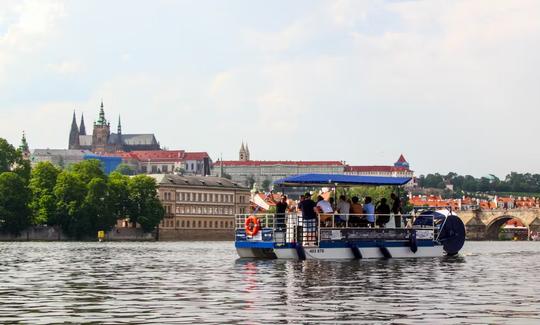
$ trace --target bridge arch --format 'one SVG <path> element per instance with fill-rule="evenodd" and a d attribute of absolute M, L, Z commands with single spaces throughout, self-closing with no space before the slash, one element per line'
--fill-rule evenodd
<path fill-rule="evenodd" d="M 501 216 L 495 217 L 494 219 L 489 222 L 486 228 L 486 232 L 485 237 L 486 240 L 498 240 L 499 238 L 499 231 L 500 227 L 504 225 L 507 222 L 512 219 L 515 219 L 519 221 L 528 228 L 528 224 L 523 220 L 521 218 L 510 215 L 503 215 Z"/>

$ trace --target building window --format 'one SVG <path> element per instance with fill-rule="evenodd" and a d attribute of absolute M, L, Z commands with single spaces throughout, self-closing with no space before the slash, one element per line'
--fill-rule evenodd
<path fill-rule="evenodd" d="M 176 193 L 176 201 L 180 201 L 180 193 Z"/>
<path fill-rule="evenodd" d="M 157 166 L 153 165 L 152 164 L 151 169 L 152 173 L 157 173 Z"/>
<path fill-rule="evenodd" d="M 207 226 L 207 222 L 205 219 L 204 224 L 204 228 L 208 227 Z"/>
<path fill-rule="evenodd" d="M 167 173 L 168 171 L 168 165 L 162 165 L 162 169 L 161 167 L 162 172 Z"/>
<path fill-rule="evenodd" d="M 197 201 L 200 201 L 198 202 L 202 201 L 202 194 L 201 193 L 197 193 Z"/>
<path fill-rule="evenodd" d="M 147 166 L 141 166 L 141 169 L 142 173 L 147 173 Z"/>
<path fill-rule="evenodd" d="M 223 228 L 224 224 L 223 226 L 223 221 L 220 221 L 220 228 Z"/>
<path fill-rule="evenodd" d="M 198 220 L 198 227 L 200 228 L 202 224 L 201 220 Z"/>
<path fill-rule="evenodd" d="M 176 222 L 176 226 L 177 228 L 180 227 L 180 222 L 178 219 Z"/>
<path fill-rule="evenodd" d="M 186 223 L 186 227 L 189 228 L 190 226 L 190 220 L 187 220 Z"/>

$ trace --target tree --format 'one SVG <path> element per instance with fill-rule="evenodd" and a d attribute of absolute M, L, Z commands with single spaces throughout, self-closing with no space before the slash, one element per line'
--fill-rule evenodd
<path fill-rule="evenodd" d="M 13 172 L 4 172 L 0 174 L 0 230 L 16 235 L 19 235 L 21 231 L 27 228 L 30 224 L 30 212 L 28 206 L 30 194 L 26 184 L 26 180 L 19 175 Z"/>
<path fill-rule="evenodd" d="M 32 171 L 29 186 L 32 195 L 29 205 L 32 212 L 32 224 L 46 224 L 53 219 L 56 209 L 56 201 L 53 193 L 60 170 L 49 162 L 41 162 L 36 165 Z"/>
<path fill-rule="evenodd" d="M 123 163 L 120 163 L 115 170 L 117 172 L 123 175 L 134 175 L 135 173 L 135 169 L 131 166 L 127 164 Z"/>
<path fill-rule="evenodd" d="M 256 181 L 255 180 L 254 175 L 249 175 L 248 177 L 247 175 L 245 182 L 244 182 L 247 187 L 249 188 L 253 188 L 253 184 L 254 185 Z"/>
<path fill-rule="evenodd" d="M 270 190 L 270 186 L 272 182 L 272 181 L 268 179 L 266 179 L 262 182 L 261 186 L 262 190 L 266 192 Z"/>
<path fill-rule="evenodd" d="M 131 222 L 139 223 L 144 232 L 151 232 L 160 223 L 164 216 L 165 211 L 157 195 L 157 186 L 154 179 L 145 175 L 131 177 L 128 184 L 130 197 L 129 218 Z"/>
<path fill-rule="evenodd" d="M 129 183 L 129 177 L 128 177 L 117 172 L 113 172 L 109 177 L 108 182 L 109 197 L 111 204 L 111 210 L 117 220 L 122 219 L 127 217 L 131 202 L 130 200 Z"/>
<path fill-rule="evenodd" d="M 57 182 L 54 188 L 54 192 L 56 203 L 56 209 L 55 218 L 51 222 L 52 224 L 59 225 L 66 234 L 72 237 L 80 238 L 89 232 L 90 224 L 87 218 L 88 215 L 84 213 L 83 206 L 87 191 L 85 184 L 81 178 L 73 172 L 63 171 L 58 175 Z"/>
<path fill-rule="evenodd" d="M 104 172 L 103 167 L 101 161 L 94 159 L 88 159 L 90 160 L 85 160 L 75 164 L 71 165 L 71 171 L 75 173 L 87 185 L 92 179 L 96 178 L 100 178 L 106 181 L 106 175 Z"/>
<path fill-rule="evenodd" d="M 86 234 L 89 235 L 96 234 L 98 230 L 109 230 L 116 224 L 116 216 L 113 212 L 111 199 L 108 192 L 107 182 L 101 178 L 93 178 L 87 186 L 87 193 L 82 207 L 85 215 L 85 219 L 88 220 L 88 228 Z"/>
<path fill-rule="evenodd" d="M 7 172 L 14 172 L 23 178 L 27 184 L 30 177 L 30 172 L 31 168 L 29 162 L 23 158 L 22 151 L 16 149 L 4 139 L 0 137 L 0 173 Z"/>

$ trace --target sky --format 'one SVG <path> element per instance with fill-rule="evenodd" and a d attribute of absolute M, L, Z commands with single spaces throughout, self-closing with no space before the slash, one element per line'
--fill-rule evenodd
<path fill-rule="evenodd" d="M 31 148 L 66 148 L 73 111 L 79 116 L 84 113 L 87 131 L 97 116 L 101 99 L 104 103 L 106 115 L 114 129 L 121 114 L 123 133 L 153 133 L 165 148 L 208 152 L 213 159 L 237 159 L 241 141 L 248 142 L 252 160 L 341 160 L 353 165 L 391 164 L 403 153 L 417 174 L 455 172 L 480 176 L 493 174 L 504 177 L 510 171 L 540 173 L 539 127 L 540 113 L 540 0 L 368 1 L 255 1 L 174 1 L 170 0 L 122 1 L 1 0 L 0 5 L 0 136 L 17 146 L 24 130 Z"/>

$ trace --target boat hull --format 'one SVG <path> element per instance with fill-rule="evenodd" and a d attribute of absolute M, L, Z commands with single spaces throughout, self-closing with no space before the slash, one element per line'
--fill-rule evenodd
<path fill-rule="evenodd" d="M 363 259 L 397 258 L 411 258 L 434 257 L 444 256 L 445 253 L 441 245 L 433 246 L 418 247 L 418 251 L 414 252 L 408 247 L 386 247 L 387 252 L 385 252 L 379 247 L 358 247 L 361 257 L 356 256 L 351 248 L 346 248 L 342 247 L 338 248 L 330 248 L 304 247 L 303 249 L 306 259 L 329 260 Z M 299 259 L 297 248 L 275 248 L 274 253 L 278 259 Z"/>

